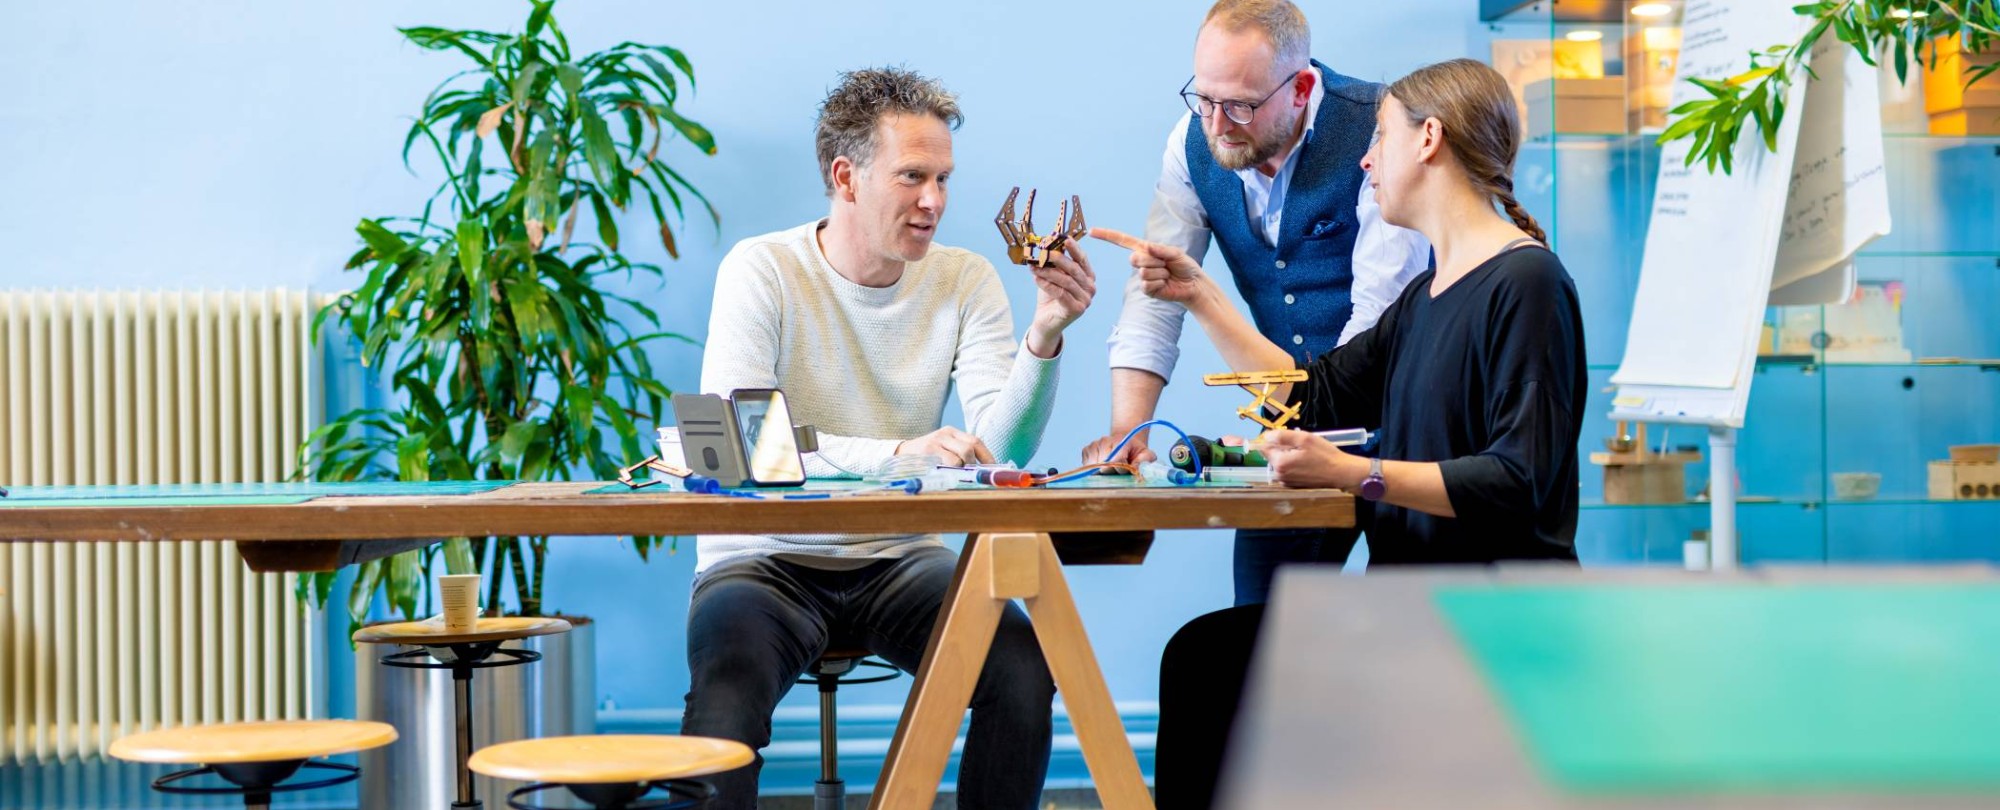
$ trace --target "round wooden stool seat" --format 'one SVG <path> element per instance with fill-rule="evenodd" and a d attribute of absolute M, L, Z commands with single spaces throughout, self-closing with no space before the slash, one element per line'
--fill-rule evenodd
<path fill-rule="evenodd" d="M 107 750 L 112 757 L 135 762 L 209 765 L 300 760 L 366 750 L 386 745 L 397 739 L 397 732 L 388 724 L 369 721 L 343 720 L 290 720 L 176 727 L 135 734 L 115 740 Z"/>
<path fill-rule="evenodd" d="M 542 617 L 479 617 L 470 631 L 448 632 L 440 621 L 402 622 L 367 626 L 355 631 L 352 638 L 357 642 L 436 646 L 498 642 L 566 632 L 571 629 L 570 623 L 563 619 Z"/>
<path fill-rule="evenodd" d="M 482 748 L 471 757 L 469 767 L 475 772 L 502 779 L 571 785 L 584 784 L 639 783 L 691 778 L 730 770 L 750 764 L 755 756 L 748 746 L 734 741 L 700 737 L 669 735 L 583 735 L 514 741 Z"/>

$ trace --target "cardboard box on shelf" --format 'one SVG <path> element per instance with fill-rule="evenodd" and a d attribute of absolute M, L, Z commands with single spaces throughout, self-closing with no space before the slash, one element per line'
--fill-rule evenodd
<path fill-rule="evenodd" d="M 2000 105 L 1990 106 L 1970 107 L 1954 111 L 1930 114 L 1930 131 L 1932 135 L 1949 136 L 2000 135 Z M 1995 79 L 2000 79 L 2000 74 L 1996 74 Z"/>
<path fill-rule="evenodd" d="M 1605 439 L 1606 452 L 1589 453 L 1589 462 L 1603 467 L 1603 497 L 1606 504 L 1674 504 L 1687 502 L 1685 466 L 1702 460 L 1700 451 L 1685 448 L 1668 452 L 1657 451 L 1648 444 L 1646 424 L 1637 424 L 1636 436 L 1628 434 L 1628 423 L 1619 421 L 1616 436 Z"/>
<path fill-rule="evenodd" d="M 1966 53 L 1958 37 L 1943 37 L 1932 42 L 1935 58 L 1923 67 L 1925 110 L 1929 114 L 1931 135 L 1955 136 L 2000 134 L 2000 74 L 1989 75 L 1968 87 L 1965 80 L 1983 66 L 2000 63 L 2000 49 L 1978 54 Z M 1924 58 L 1933 55 L 1919 51 Z"/>
<path fill-rule="evenodd" d="M 1606 504 L 1677 504 L 1687 502 L 1685 467 L 1690 459 L 1678 456 L 1670 457 L 1660 456 L 1642 464 L 1603 464 L 1603 497 Z"/>
<path fill-rule="evenodd" d="M 1516 99 L 1519 112 L 1524 118 L 1528 115 L 1524 91 L 1528 85 L 1551 78 L 1566 79 L 1595 79 L 1604 77 L 1603 43 L 1596 41 L 1580 42 L 1563 39 L 1496 39 L 1491 43 L 1492 65 L 1506 80 Z"/>
<path fill-rule="evenodd" d="M 1623 60 L 1628 100 L 1628 129 L 1633 132 L 1664 128 L 1671 100 L 1680 47 L 1682 42 L 1681 29 L 1669 26 L 1644 26 L 1625 37 L 1623 44 Z"/>
<path fill-rule="evenodd" d="M 2000 107 L 2000 74 L 1988 76 L 1968 87 L 1965 81 L 1973 71 L 2000 61 L 2000 51 L 1991 50 L 1980 54 L 1965 53 L 1958 37 L 1945 37 L 1934 41 L 1935 61 L 1924 65 L 1925 112 L 1936 114 L 1974 107 Z M 1920 49 L 1917 56 L 1927 59 L 1931 56 Z"/>
<path fill-rule="evenodd" d="M 2000 444 L 1969 444 L 1949 446 L 1949 460 L 1958 463 L 2000 463 Z"/>
<path fill-rule="evenodd" d="M 1788 306 L 1779 309 L 1777 352 L 1781 354 L 1819 354 L 1828 363 L 1908 363 L 1913 353 L 1903 344 L 1902 303 L 1906 288 L 1903 282 L 1892 280 L 1880 282 L 1867 281 L 1858 284 L 1852 297 L 1842 304 L 1822 306 Z"/>
<path fill-rule="evenodd" d="M 1615 76 L 1601 79 L 1547 79 L 1528 85 L 1524 91 L 1527 107 L 1526 130 L 1530 139 L 1555 134 L 1623 134 L 1626 130 L 1624 78 Z"/>
<path fill-rule="evenodd" d="M 2000 463 L 1984 462 L 1961 462 L 1942 460 L 1929 462 L 1928 479 L 1928 497 L 1935 500 L 2000 500 Z"/>

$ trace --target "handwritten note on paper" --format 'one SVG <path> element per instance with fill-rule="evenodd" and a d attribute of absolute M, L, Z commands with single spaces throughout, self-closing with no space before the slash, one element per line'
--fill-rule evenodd
<path fill-rule="evenodd" d="M 1866 63 L 1848 45 L 1827 39 L 1814 48 L 1812 70 L 1822 79 L 1809 82 L 1803 111 L 1805 120 L 1797 145 L 1770 302 L 1775 305 L 1831 303 L 1846 299 L 1852 292 L 1852 255 L 1869 242 L 1888 233 L 1891 226 L 1881 115 L 1879 68 Z M 1830 276 L 1807 284 L 1815 276 Z"/>
<path fill-rule="evenodd" d="M 1710 174 L 1704 166 L 1684 166 L 1692 142 L 1680 139 L 1663 147 L 1660 170 L 1624 359 L 1613 383 L 1733 389 L 1751 362 L 1778 249 L 1793 153 L 1802 116 L 1790 115 L 1778 134 L 1778 151 L 1768 152 L 1761 139 L 1747 138 L 1737 144 L 1734 174 Z M 1762 0 L 1689 0 L 1683 19 L 1683 40 L 1673 101 L 1676 105 L 1706 94 L 1685 79 L 1726 77 L 1750 69 L 1749 52 L 1798 37 L 1806 21 L 1784 4 Z M 1794 86 L 1788 108 L 1801 110 L 1805 86 Z"/>
<path fill-rule="evenodd" d="M 1854 287 L 1853 253 L 1890 229 L 1877 71 L 1846 46 L 1828 38 L 1810 55 L 1815 81 L 1800 77 L 1787 100 L 1788 115 L 1772 152 L 1756 137 L 1739 143 L 1733 177 L 1682 167 L 1691 143 L 1685 140 L 1665 146 L 1625 359 L 1612 381 L 1620 386 L 1613 416 L 1741 427 L 1745 415 L 1763 309 L 1769 303 L 1813 303 L 1843 299 Z M 1796 40 L 1809 22 L 1782 3 L 1765 0 L 1691 0 L 1686 10 L 1679 77 L 1725 78 L 1749 69 L 1749 52 Z M 1674 104 L 1706 96 L 1703 91 L 1682 81 L 1677 83 Z"/>

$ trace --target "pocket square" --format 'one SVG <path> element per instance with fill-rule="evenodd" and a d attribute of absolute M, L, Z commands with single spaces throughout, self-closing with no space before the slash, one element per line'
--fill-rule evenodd
<path fill-rule="evenodd" d="M 1336 234 L 1343 228 L 1343 224 L 1337 220 L 1318 220 L 1310 227 L 1305 238 L 1310 239 L 1324 238 Z"/>

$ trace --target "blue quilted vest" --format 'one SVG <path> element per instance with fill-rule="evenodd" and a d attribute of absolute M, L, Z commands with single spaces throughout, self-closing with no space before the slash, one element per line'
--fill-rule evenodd
<path fill-rule="evenodd" d="M 1268 246 L 1247 213 L 1241 177 L 1214 162 L 1198 120 L 1189 122 L 1185 146 L 1191 181 L 1209 219 L 1210 229 L 1260 332 L 1303 363 L 1334 348 L 1352 312 L 1352 256 L 1358 232 L 1356 205 L 1364 174 L 1359 165 L 1370 144 L 1382 86 L 1341 76 L 1314 59 L 1311 65 L 1321 73 L 1323 94 L 1309 139 L 1300 151 L 1283 205 L 1277 246 Z"/>

